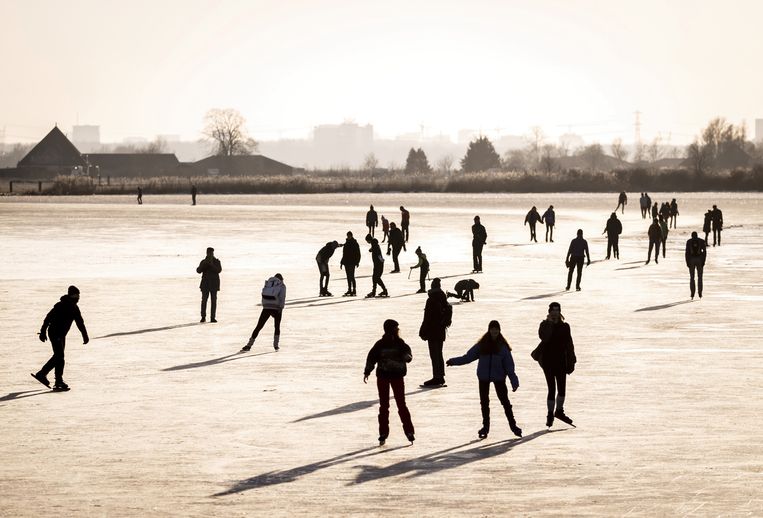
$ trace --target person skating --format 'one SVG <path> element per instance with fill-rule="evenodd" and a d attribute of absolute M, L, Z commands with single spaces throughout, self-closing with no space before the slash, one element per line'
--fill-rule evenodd
<path fill-rule="evenodd" d="M 378 225 L 378 217 L 377 213 L 374 209 L 374 205 L 370 205 L 370 208 L 366 215 L 366 225 L 368 229 L 368 233 L 374 236 L 375 232 L 375 229 Z"/>
<path fill-rule="evenodd" d="M 340 262 L 340 269 L 344 268 L 346 273 L 348 289 L 344 296 L 356 296 L 356 289 L 355 270 L 359 265 L 361 254 L 359 245 L 353 236 L 352 232 L 348 231 L 346 240 L 343 246 L 342 258 Z"/>
<path fill-rule="evenodd" d="M 573 426 L 573 420 L 564 413 L 564 404 L 566 396 L 566 376 L 574 371 L 576 359 L 570 327 L 564 320 L 559 302 L 552 302 L 549 306 L 547 318 L 539 324 L 538 334 L 541 341 L 538 347 L 531 355 L 538 361 L 543 371 L 547 384 L 547 413 L 546 426 L 551 427 L 555 418 Z"/>
<path fill-rule="evenodd" d="M 365 238 L 366 242 L 371 245 L 369 252 L 371 253 L 373 266 L 372 281 L 372 291 L 366 295 L 366 298 L 371 298 L 376 296 L 376 291 L 377 285 L 381 287 L 382 290 L 379 294 L 380 297 L 387 297 L 388 293 L 382 279 L 384 263 L 384 259 L 379 242 L 369 234 Z"/>
<path fill-rule="evenodd" d="M 697 236 L 697 231 L 691 233 L 691 238 L 687 241 L 685 249 L 685 260 L 690 273 L 690 294 L 693 301 L 695 294 L 695 271 L 697 280 L 696 291 L 700 299 L 702 298 L 703 288 L 703 271 L 706 260 L 706 242 Z"/>
<path fill-rule="evenodd" d="M 508 389 L 506 383 L 506 376 L 510 380 L 513 393 L 519 388 L 519 380 L 515 373 L 515 368 L 510 345 L 500 331 L 500 325 L 498 321 L 494 320 L 489 323 L 488 332 L 483 335 L 481 339 L 462 356 L 448 359 L 446 363 L 449 366 L 463 365 L 478 360 L 477 375 L 479 382 L 479 392 L 482 417 L 482 427 L 478 432 L 478 436 L 483 439 L 489 435 L 490 427 L 489 392 L 491 383 L 494 385 L 496 394 L 502 405 L 511 430 L 517 437 L 522 437 L 522 430 L 517 426 L 508 394 Z"/>
<path fill-rule="evenodd" d="M 668 225 L 668 221 L 661 215 L 659 218 L 659 223 L 661 231 L 661 237 L 662 257 L 665 258 L 666 256 L 666 241 L 668 236 L 669 230 Z"/>
<path fill-rule="evenodd" d="M 390 227 L 390 223 L 388 219 L 384 216 L 382 214 L 381 219 L 383 234 L 383 236 L 382 243 L 386 241 L 388 239 Z"/>
<path fill-rule="evenodd" d="M 401 229 L 403 233 L 405 238 L 405 242 L 409 242 L 409 233 L 410 215 L 409 211 L 402 206 L 400 206 L 401 216 Z"/>
<path fill-rule="evenodd" d="M 404 236 L 401 230 L 397 228 L 396 224 L 394 222 L 390 224 L 387 251 L 387 255 L 392 254 L 394 269 L 390 273 L 400 273 L 399 260 L 399 255 L 401 250 L 407 251 L 405 244 Z"/>
<path fill-rule="evenodd" d="M 652 202 L 651 198 L 646 192 L 644 193 L 645 199 L 645 212 L 644 219 L 645 219 L 649 218 L 650 210 L 651 210 Z"/>
<path fill-rule="evenodd" d="M 711 231 L 712 214 L 712 210 L 709 208 L 705 214 L 704 213 L 703 231 L 705 235 L 704 241 L 708 244 L 708 237 Z"/>
<path fill-rule="evenodd" d="M 607 222 L 603 234 L 607 233 L 607 252 L 606 259 L 609 260 L 613 252 L 615 259 L 619 259 L 619 236 L 622 232 L 622 224 L 617 217 L 616 212 L 613 212 Z"/>
<path fill-rule="evenodd" d="M 191 190 L 192 201 L 192 205 L 195 206 L 196 204 L 196 199 L 198 191 L 195 185 L 192 185 Z"/>
<path fill-rule="evenodd" d="M 285 303 L 286 295 L 286 287 L 283 281 L 283 277 L 280 273 L 276 273 L 273 277 L 269 278 L 265 283 L 261 291 L 261 301 L 262 309 L 257 323 L 247 343 L 241 350 L 243 352 L 250 350 L 269 317 L 273 317 L 274 323 L 274 333 L 273 346 L 276 351 L 279 351 L 280 330 L 280 324 Z"/>
<path fill-rule="evenodd" d="M 641 212 L 642 219 L 646 219 L 646 214 L 649 206 L 649 202 L 647 200 L 646 194 L 642 192 L 639 200 Z"/>
<path fill-rule="evenodd" d="M 65 365 L 65 347 L 66 337 L 74 321 L 82 336 L 84 345 L 90 341 L 78 304 L 80 292 L 76 286 L 69 286 L 66 295 L 60 297 L 60 299 L 47 314 L 41 327 L 39 335 L 40 342 L 45 342 L 49 337 L 54 355 L 37 372 L 30 375 L 44 385 L 50 388 L 50 384 L 47 378 L 48 373 L 54 369 L 55 381 L 53 390 L 66 391 L 70 389 L 63 379 L 63 373 Z"/>
<path fill-rule="evenodd" d="M 422 387 L 437 387 L 445 384 L 444 371 L 443 349 L 446 336 L 446 330 L 452 323 L 452 306 L 447 302 L 447 298 L 441 287 L 441 281 L 438 277 L 432 280 L 424 310 L 424 315 L 419 332 L 419 336 L 422 340 L 427 342 L 432 366 L 433 377 L 423 383 Z"/>
<path fill-rule="evenodd" d="M 713 205 L 712 215 L 711 219 L 713 236 L 713 247 L 717 246 L 716 245 L 716 238 L 717 240 L 717 245 L 721 247 L 721 234 L 723 227 L 723 218 L 722 211 L 718 209 L 716 205 Z"/>
<path fill-rule="evenodd" d="M 622 214 L 624 214 L 624 209 L 627 204 L 627 194 L 623 191 L 620 192 L 618 199 L 618 204 L 615 211 L 615 213 L 617 209 L 622 207 L 621 215 Z"/>
<path fill-rule="evenodd" d="M 329 261 L 336 249 L 343 246 L 336 241 L 328 242 L 321 248 L 316 256 L 316 261 L 319 271 L 319 296 L 334 296 L 328 291 L 329 279 L 330 281 Z"/>
<path fill-rule="evenodd" d="M 462 279 L 454 285 L 455 293 L 447 292 L 446 294 L 447 298 L 458 298 L 463 302 L 474 302 L 474 290 L 480 288 L 480 284 L 472 279 Z"/>
<path fill-rule="evenodd" d="M 206 314 L 207 302 L 211 297 L 210 322 L 216 323 L 217 293 L 220 289 L 220 279 L 219 274 L 222 272 L 221 261 L 214 256 L 214 248 L 208 247 L 206 251 L 207 255 L 200 263 L 196 270 L 196 272 L 202 275 L 199 287 L 202 293 L 201 306 L 201 317 L 200 322 L 206 322 Z"/>
<path fill-rule="evenodd" d="M 144 204 L 143 203 L 143 192 L 142 187 L 138 186 L 137 191 L 137 203 L 140 205 Z"/>
<path fill-rule="evenodd" d="M 576 286 L 577 291 L 581 290 L 582 269 L 585 260 L 587 257 L 587 265 L 590 265 L 590 255 L 587 242 L 583 237 L 583 229 L 577 229 L 577 237 L 571 240 L 565 260 L 565 264 L 568 269 L 567 284 L 565 289 L 569 291 L 571 284 L 574 270 L 577 269 Z"/>
<path fill-rule="evenodd" d="M 653 248 L 655 252 L 655 263 L 658 264 L 658 259 L 662 237 L 662 230 L 658 221 L 656 216 L 648 229 L 648 236 L 649 242 L 648 257 L 645 264 L 649 264 L 651 260 L 651 255 Z"/>
<path fill-rule="evenodd" d="M 545 235 L 545 242 L 553 242 L 553 232 L 555 224 L 555 213 L 553 205 L 550 205 L 543 215 L 541 221 L 545 223 L 546 230 Z"/>
<path fill-rule="evenodd" d="M 675 229 L 677 226 L 677 217 L 679 214 L 677 201 L 674 197 L 670 203 L 670 226 Z"/>
<path fill-rule="evenodd" d="M 670 206 L 669 202 L 664 202 L 661 206 L 659 211 L 658 216 L 662 216 L 662 217 L 666 222 L 667 223 L 669 221 L 670 217 Z"/>
<path fill-rule="evenodd" d="M 417 264 L 411 267 L 411 270 L 418 268 L 420 268 L 420 280 L 419 278 L 420 285 L 420 289 L 415 293 L 426 293 L 425 284 L 426 279 L 429 272 L 430 266 L 426 254 L 424 254 L 420 247 L 416 248 L 415 253 L 418 258 Z"/>
<path fill-rule="evenodd" d="M 656 219 L 657 218 L 659 213 L 659 209 L 657 203 L 658 202 L 654 202 L 651 208 L 651 215 L 652 219 Z"/>
<path fill-rule="evenodd" d="M 471 228 L 473 237 L 472 242 L 473 268 L 473 273 L 482 272 L 482 252 L 483 248 L 486 243 L 487 235 L 485 227 L 481 224 L 479 216 L 474 216 L 474 223 Z"/>
<path fill-rule="evenodd" d="M 537 243 L 536 230 L 536 226 L 537 222 L 541 221 L 542 219 L 535 206 L 533 206 L 526 216 L 524 223 L 526 226 L 529 222 L 530 230 L 530 240 Z"/>
<path fill-rule="evenodd" d="M 379 428 L 379 440 L 380 446 L 384 444 L 389 435 L 389 392 L 391 386 L 406 438 L 411 442 L 415 441 L 414 430 L 409 409 L 406 404 L 404 378 L 407 373 L 407 363 L 412 362 L 412 352 L 410 347 L 400 338 L 398 322 L 388 319 L 383 324 L 384 333 L 382 338 L 376 342 L 367 355 L 363 381 L 367 384 L 368 377 L 376 366 L 377 383 L 380 405 L 378 418 Z"/>

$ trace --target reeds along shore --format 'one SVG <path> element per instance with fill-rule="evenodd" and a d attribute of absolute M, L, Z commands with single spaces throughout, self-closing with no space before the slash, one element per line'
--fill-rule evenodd
<path fill-rule="evenodd" d="M 135 193 L 139 185 L 145 194 L 179 194 L 188 193 L 192 184 L 203 194 L 298 194 L 352 192 L 461 192 L 468 193 L 491 192 L 617 192 L 623 190 L 631 192 L 648 191 L 763 191 L 763 166 L 757 166 L 752 169 L 731 171 L 704 175 L 698 175 L 682 169 L 651 172 L 644 169 L 619 170 L 607 173 L 580 172 L 575 170 L 555 173 L 488 172 L 480 173 L 456 173 L 446 176 L 435 174 L 414 176 L 388 173 L 371 175 L 366 172 L 319 172 L 289 176 L 140 177 L 101 179 L 100 185 L 95 177 L 59 176 L 51 183 L 46 182 L 41 194 L 50 195 L 125 194 Z"/>

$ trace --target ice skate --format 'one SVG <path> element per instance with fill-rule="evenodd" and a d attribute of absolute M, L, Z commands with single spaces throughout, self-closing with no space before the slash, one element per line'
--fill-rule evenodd
<path fill-rule="evenodd" d="M 54 391 L 69 391 L 70 389 L 68 385 L 62 380 L 60 380 L 55 382 L 55 384 L 53 388 Z"/>
<path fill-rule="evenodd" d="M 407 439 L 412 443 L 415 441 L 415 437 L 413 432 L 408 432 L 405 434 Z"/>
<path fill-rule="evenodd" d="M 487 427 L 482 427 L 478 432 L 478 436 L 480 439 L 484 439 L 487 438 L 489 432 L 489 428 Z"/>
<path fill-rule="evenodd" d="M 379 445 L 379 446 L 383 446 L 385 444 L 387 437 L 388 436 L 380 435 L 378 439 Z"/>
<path fill-rule="evenodd" d="M 554 415 L 553 417 L 571 426 L 575 427 L 571 418 L 565 414 L 564 414 L 563 410 L 557 410 Z"/>
<path fill-rule="evenodd" d="M 36 374 L 33 373 L 30 375 L 34 378 L 39 382 L 49 388 L 50 388 L 50 383 L 48 379 L 43 375 L 38 373 Z"/>
<path fill-rule="evenodd" d="M 374 292 L 370 292 L 364 297 L 367 298 L 374 298 L 376 295 L 376 293 Z"/>
<path fill-rule="evenodd" d="M 385 298 L 389 297 L 387 290 L 385 290 L 378 294 L 379 299 L 380 298 Z"/>
<path fill-rule="evenodd" d="M 554 419 L 554 415 L 552 414 L 548 414 L 546 420 L 546 426 L 550 428 L 553 424 Z"/>

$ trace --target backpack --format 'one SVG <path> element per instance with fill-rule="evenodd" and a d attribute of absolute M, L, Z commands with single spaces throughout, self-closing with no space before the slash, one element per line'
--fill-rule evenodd
<path fill-rule="evenodd" d="M 266 281 L 261 293 L 263 299 L 272 300 L 276 300 L 278 294 L 280 290 L 280 284 L 277 279 L 271 278 Z"/>

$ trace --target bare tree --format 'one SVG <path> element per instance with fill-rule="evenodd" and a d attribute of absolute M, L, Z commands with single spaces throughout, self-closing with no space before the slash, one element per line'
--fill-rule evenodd
<path fill-rule="evenodd" d="M 527 139 L 529 143 L 528 147 L 528 151 L 534 162 L 531 167 L 536 169 L 541 159 L 541 152 L 542 146 L 545 140 L 545 136 L 540 126 L 533 126 L 529 137 Z"/>
<path fill-rule="evenodd" d="M 696 139 L 687 149 L 687 157 L 691 164 L 693 170 L 696 174 L 701 176 L 706 172 L 710 165 L 711 159 L 711 154 L 709 150 L 699 139 Z"/>
<path fill-rule="evenodd" d="M 247 133 L 245 126 L 246 120 L 236 109 L 210 109 L 204 117 L 204 128 L 202 133 L 207 141 L 214 146 L 216 156 L 248 155 L 257 150 L 258 144 Z"/>
<path fill-rule="evenodd" d="M 449 175 L 451 174 L 454 161 L 454 157 L 448 153 L 438 161 L 436 165 L 438 171 L 445 175 Z"/>
<path fill-rule="evenodd" d="M 646 153 L 646 146 L 641 142 L 637 142 L 634 147 L 634 153 L 633 160 L 634 164 L 639 164 L 645 161 Z"/>
<path fill-rule="evenodd" d="M 374 153 L 368 153 L 364 159 L 363 166 L 362 165 L 363 170 L 368 172 L 372 175 L 374 174 L 378 166 L 379 162 L 377 158 Z"/>
<path fill-rule="evenodd" d="M 586 163 L 591 171 L 597 171 L 605 155 L 602 146 L 598 142 L 584 147 L 580 150 L 579 155 Z"/>
<path fill-rule="evenodd" d="M 662 139 L 661 135 L 657 135 L 647 147 L 646 149 L 646 153 L 648 161 L 653 164 L 659 160 L 662 156 Z"/>
<path fill-rule="evenodd" d="M 622 141 L 619 137 L 613 140 L 613 141 L 610 147 L 612 154 L 614 158 L 621 162 L 626 162 L 629 154 Z"/>
<path fill-rule="evenodd" d="M 558 167 L 559 163 L 557 159 L 559 156 L 559 151 L 556 145 L 550 144 L 544 144 L 541 149 L 541 156 L 539 164 L 540 170 L 548 174 L 559 168 Z"/>

